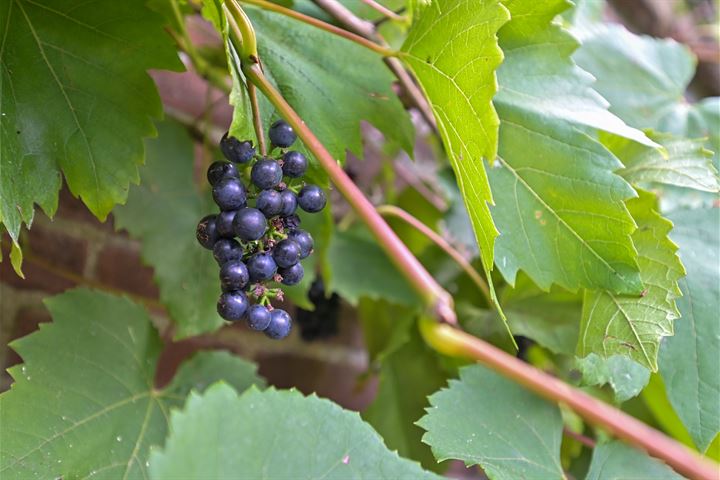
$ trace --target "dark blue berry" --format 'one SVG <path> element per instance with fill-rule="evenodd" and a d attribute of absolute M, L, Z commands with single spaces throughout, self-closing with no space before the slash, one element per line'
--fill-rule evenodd
<path fill-rule="evenodd" d="M 287 238 L 294 241 L 299 245 L 300 249 L 300 259 L 303 259 L 309 256 L 312 251 L 314 242 L 312 236 L 307 232 L 303 230 L 298 229 L 296 230 L 291 230 L 288 234 Z"/>
<path fill-rule="evenodd" d="M 234 322 L 240 320 L 245 314 L 249 305 L 249 301 L 244 293 L 240 291 L 223 292 L 219 298 L 217 304 L 217 310 L 220 316 L 226 320 Z"/>
<path fill-rule="evenodd" d="M 265 334 L 272 339 L 281 339 L 286 337 L 289 335 L 292 325 L 292 321 L 290 315 L 285 311 L 281 309 L 275 309 L 271 311 L 271 322 L 265 330 Z"/>
<path fill-rule="evenodd" d="M 228 291 L 241 290 L 249 283 L 249 274 L 246 266 L 240 259 L 223 264 L 220 270 L 220 275 L 221 287 L 223 291 L 228 292 Z"/>
<path fill-rule="evenodd" d="M 282 197 L 280 193 L 274 190 L 262 190 L 259 194 L 256 201 L 256 208 L 258 209 L 268 218 L 281 214 L 282 209 Z"/>
<path fill-rule="evenodd" d="M 300 256 L 300 246 L 292 240 L 286 239 L 279 242 L 273 249 L 273 258 L 278 266 L 282 268 L 287 268 L 298 263 Z"/>
<path fill-rule="evenodd" d="M 301 223 L 301 218 L 297 215 L 293 214 L 282 219 L 283 226 L 287 229 L 295 229 L 299 227 Z"/>
<path fill-rule="evenodd" d="M 234 233 L 242 240 L 247 241 L 258 240 L 263 236 L 267 228 L 267 220 L 260 210 L 253 208 L 245 208 L 238 211 L 233 222 Z"/>
<path fill-rule="evenodd" d="M 248 140 L 244 141 L 240 141 L 234 137 L 230 137 L 227 132 L 225 133 L 220 143 L 221 150 L 226 158 L 231 161 L 237 163 L 246 163 L 252 159 L 256 152 L 252 142 Z"/>
<path fill-rule="evenodd" d="M 219 237 L 216 227 L 216 215 L 208 215 L 201 219 L 196 228 L 196 237 L 198 241 L 204 248 L 212 250 Z"/>
<path fill-rule="evenodd" d="M 280 215 L 284 217 L 288 217 L 294 214 L 297 209 L 298 203 L 297 197 L 294 192 L 287 189 L 280 192 L 281 198 L 281 211 Z"/>
<path fill-rule="evenodd" d="M 271 313 L 264 305 L 253 305 L 249 307 L 246 316 L 246 321 L 249 327 L 254 330 L 261 331 L 265 330 L 269 325 L 271 321 Z"/>
<path fill-rule="evenodd" d="M 247 266 L 251 281 L 256 282 L 271 279 L 276 272 L 277 266 L 271 254 L 265 252 L 261 252 L 254 255 L 248 259 Z"/>
<path fill-rule="evenodd" d="M 269 137 L 273 145 L 283 148 L 290 147 L 295 141 L 297 137 L 292 127 L 283 120 L 278 120 L 272 124 L 269 130 Z"/>
<path fill-rule="evenodd" d="M 326 204 L 326 196 L 322 189 L 316 185 L 307 185 L 302 188 L 298 195 L 298 202 L 300 207 L 307 212 L 312 213 L 316 213 L 322 210 Z"/>
<path fill-rule="evenodd" d="M 239 178 L 239 173 L 234 164 L 222 161 L 216 161 L 209 166 L 207 173 L 207 178 L 210 184 L 214 186 L 217 183 L 224 178 Z"/>
<path fill-rule="evenodd" d="M 213 198 L 215 202 L 220 208 L 222 210 L 236 210 L 245 206 L 247 199 L 246 189 L 242 182 L 236 178 L 224 178 L 217 183 L 213 188 Z"/>
<path fill-rule="evenodd" d="M 284 174 L 289 177 L 296 178 L 303 176 L 307 168 L 307 159 L 302 153 L 295 151 L 288 151 L 283 156 L 283 165 L 282 169 Z"/>
<path fill-rule="evenodd" d="M 237 212 L 236 210 L 230 210 L 228 211 L 223 211 L 218 214 L 215 222 L 218 235 L 221 237 L 230 238 L 234 237 L 233 225 L 233 221 L 235 216 Z"/>
<path fill-rule="evenodd" d="M 213 248 L 213 255 L 219 265 L 223 265 L 228 262 L 232 261 L 241 260 L 243 255 L 243 249 L 237 241 L 233 239 L 220 239 L 215 244 Z"/>
<path fill-rule="evenodd" d="M 282 283 L 289 286 L 298 284 L 302 279 L 304 275 L 304 267 L 299 263 L 291 266 L 292 267 L 278 269 L 278 273 L 282 278 Z"/>
<path fill-rule="evenodd" d="M 278 185 L 282 180 L 282 169 L 278 163 L 271 159 L 262 159 L 254 164 L 251 171 L 251 180 L 259 189 L 269 189 Z"/>

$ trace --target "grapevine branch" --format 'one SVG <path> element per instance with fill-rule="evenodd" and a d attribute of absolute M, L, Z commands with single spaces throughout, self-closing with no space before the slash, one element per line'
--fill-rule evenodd
<path fill-rule="evenodd" d="M 228 15 L 236 41 L 242 42 L 241 66 L 246 78 L 260 90 L 294 129 L 307 148 L 313 153 L 332 181 L 372 232 L 395 265 L 432 309 L 432 319 L 426 316 L 422 318 L 420 324 L 423 336 L 428 344 L 437 351 L 451 356 L 472 358 L 545 398 L 557 403 L 564 403 L 589 422 L 607 430 L 621 439 L 644 449 L 652 455 L 663 460 L 679 472 L 693 479 L 710 480 L 716 478 L 716 466 L 691 450 L 627 414 L 510 355 L 486 342 L 451 326 L 457 324 L 452 298 L 423 267 L 383 219 L 370 202 L 351 180 L 301 118 L 262 73 L 255 49 L 255 38 L 247 39 L 244 35 L 253 31 L 243 11 L 242 15 Z M 224 5 L 234 4 L 236 0 L 232 0 Z M 236 22 L 248 22 L 237 26 Z"/>
<path fill-rule="evenodd" d="M 406 211 L 398 207 L 391 205 L 382 205 L 376 209 L 383 217 L 392 216 L 400 219 L 419 231 L 449 255 L 463 270 L 471 279 L 482 293 L 485 298 L 488 305 L 494 306 L 487 283 L 464 257 L 448 242 L 440 235 Z"/>
<path fill-rule="evenodd" d="M 685 446 L 629 415 L 512 356 L 488 343 L 460 330 L 425 319 L 421 323 L 421 330 L 426 341 L 436 350 L 451 356 L 470 358 L 474 359 L 541 396 L 556 403 L 565 404 L 590 423 L 602 428 L 631 444 L 641 447 L 651 455 L 661 459 L 680 473 L 692 479 L 705 480 L 717 479 L 717 466 Z"/>
<path fill-rule="evenodd" d="M 265 156 L 267 152 L 266 144 L 263 131 L 262 119 L 261 118 L 255 85 L 251 83 L 247 83 L 247 90 L 251 106 L 253 122 L 253 125 L 258 143 L 261 156 Z"/>

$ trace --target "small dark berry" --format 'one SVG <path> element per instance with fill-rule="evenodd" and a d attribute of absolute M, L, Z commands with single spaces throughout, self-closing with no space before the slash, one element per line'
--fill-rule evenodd
<path fill-rule="evenodd" d="M 222 161 L 216 161 L 209 166 L 207 173 L 207 178 L 209 183 L 214 186 L 216 184 L 221 180 L 228 177 L 233 178 L 239 178 L 239 173 L 234 164 Z"/>
<path fill-rule="evenodd" d="M 284 175 L 293 178 L 303 177 L 307 168 L 307 159 L 302 153 L 295 151 L 288 151 L 283 156 L 283 166 L 282 168 Z"/>
<path fill-rule="evenodd" d="M 201 219 L 196 228 L 196 237 L 201 246 L 207 249 L 212 250 L 219 237 L 216 227 L 216 215 L 208 215 Z"/>
<path fill-rule="evenodd" d="M 282 169 L 278 163 L 271 159 L 262 159 L 254 164 L 251 171 L 251 180 L 259 189 L 269 189 L 278 185 L 282 180 Z"/>
<path fill-rule="evenodd" d="M 255 282 L 267 280 L 271 279 L 276 272 L 277 266 L 271 254 L 265 252 L 261 252 L 254 255 L 248 259 L 247 266 L 251 281 Z"/>
<path fill-rule="evenodd" d="M 302 279 L 304 275 L 304 267 L 299 263 L 287 268 L 279 268 L 278 273 L 282 278 L 281 284 L 282 283 L 289 286 L 298 284 Z"/>
<path fill-rule="evenodd" d="M 246 163 L 252 159 L 256 152 L 252 142 L 248 140 L 244 141 L 240 141 L 234 137 L 230 137 L 227 132 L 225 133 L 220 143 L 221 150 L 226 158 L 231 161 L 237 163 Z"/>
<path fill-rule="evenodd" d="M 325 194 L 321 188 L 315 185 L 307 185 L 302 188 L 298 195 L 298 202 L 300 207 L 307 212 L 312 213 L 316 213 L 322 210 L 326 204 L 326 198 Z"/>
<path fill-rule="evenodd" d="M 217 183 L 213 188 L 213 198 L 215 202 L 220 208 L 222 210 L 236 210 L 245 206 L 247 199 L 246 189 L 242 182 L 236 178 L 224 178 Z"/>
<path fill-rule="evenodd" d="M 234 237 L 233 225 L 233 221 L 237 212 L 237 210 L 221 211 L 217 216 L 216 223 L 216 227 L 218 235 L 225 238 L 230 238 Z"/>
<path fill-rule="evenodd" d="M 249 327 L 254 330 L 261 331 L 265 330 L 269 325 L 271 321 L 271 313 L 264 305 L 253 305 L 249 307 L 246 316 L 246 321 Z"/>
<path fill-rule="evenodd" d="M 237 241 L 233 239 L 220 239 L 215 244 L 213 248 L 213 255 L 219 265 L 223 265 L 231 261 L 241 260 L 243 255 L 243 249 Z"/>
<path fill-rule="evenodd" d="M 225 292 L 237 290 L 242 290 L 249 282 L 249 274 L 246 266 L 240 259 L 223 264 L 220 270 L 221 289 Z"/>
<path fill-rule="evenodd" d="M 292 321 L 290 315 L 285 311 L 281 309 L 275 309 L 271 311 L 271 322 L 265 330 L 265 334 L 269 337 L 275 339 L 281 339 L 286 337 L 289 335 L 292 325 Z"/>
<path fill-rule="evenodd" d="M 273 250 L 273 258 L 278 266 L 282 268 L 287 268 L 298 263 L 300 256 L 300 246 L 292 240 L 286 239 L 278 243 Z"/>
<path fill-rule="evenodd" d="M 217 310 L 220 316 L 226 320 L 235 322 L 241 319 L 245 314 L 249 305 L 249 301 L 244 293 L 239 291 L 234 291 L 230 292 L 225 292 L 221 294 L 217 303 Z"/>
<path fill-rule="evenodd" d="M 273 145 L 283 148 L 290 147 L 295 141 L 297 137 L 292 127 L 283 120 L 278 120 L 272 124 L 269 130 L 269 137 Z"/>
<path fill-rule="evenodd" d="M 280 193 L 274 190 L 263 190 L 258 195 L 256 202 L 256 208 L 258 209 L 268 218 L 281 214 L 282 209 L 282 197 Z"/>
<path fill-rule="evenodd" d="M 282 202 L 281 203 L 281 211 L 280 215 L 284 217 L 288 217 L 294 214 L 297 209 L 298 203 L 297 197 L 295 193 L 287 189 L 280 192 Z"/>
<path fill-rule="evenodd" d="M 260 210 L 253 208 L 245 208 L 238 211 L 233 222 L 234 233 L 242 240 L 247 241 L 258 240 L 263 236 L 267 228 L 267 220 Z"/>
<path fill-rule="evenodd" d="M 288 234 L 287 238 L 296 242 L 300 247 L 300 259 L 303 259 L 309 256 L 312 251 L 314 243 L 312 236 L 307 232 L 303 230 L 298 229 L 296 230 L 291 230 Z"/>

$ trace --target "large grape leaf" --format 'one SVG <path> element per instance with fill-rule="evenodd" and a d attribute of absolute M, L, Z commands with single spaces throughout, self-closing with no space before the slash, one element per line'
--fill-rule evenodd
<path fill-rule="evenodd" d="M 404 344 L 390 346 L 394 349 L 383 354 L 380 362 L 378 391 L 373 402 L 362 415 L 380 434 L 389 448 L 396 450 L 403 456 L 419 461 L 426 468 L 435 470 L 445 468 L 436 462 L 429 447 L 421 441 L 423 430 L 414 423 L 424 414 L 424 409 L 428 406 L 427 397 L 445 385 L 446 376 L 440 364 L 438 355 L 425 344 L 411 316 L 411 322 L 403 322 L 397 327 L 404 330 Z M 365 332 L 378 327 L 372 319 L 367 319 L 363 324 Z M 398 333 L 385 331 L 379 329 L 389 337 L 396 337 Z M 395 317 L 395 326 L 403 320 Z"/>
<path fill-rule="evenodd" d="M 665 152 L 643 148 L 636 143 L 617 137 L 608 139 L 604 144 L 622 161 L 624 168 L 617 173 L 629 182 L 634 184 L 643 183 L 660 183 L 710 192 L 720 192 L 720 185 L 717 172 L 712 161 L 712 152 L 704 148 L 705 139 L 687 139 L 674 136 L 670 134 L 664 134 L 647 131 L 647 135 L 665 148 Z"/>
<path fill-rule="evenodd" d="M 79 288 L 45 301 L 53 317 L 53 323 L 41 325 L 39 331 L 14 342 L 12 346 L 23 358 L 25 363 L 9 369 L 15 381 L 10 390 L 0 395 L 0 475 L 4 479 L 53 478 L 146 478 L 149 445 L 161 443 L 166 435 L 169 409 L 181 405 L 190 389 L 202 389 L 209 382 L 227 378 L 239 391 L 259 382 L 253 365 L 225 353 L 200 353 L 183 365 L 171 384 L 160 390 L 152 385 L 162 344 L 147 312 L 127 299 Z"/>
<path fill-rule="evenodd" d="M 286 391 L 251 389 L 239 397 L 233 389 L 223 383 L 212 387 L 203 395 L 191 394 L 183 411 L 173 413 L 171 419 L 171 432 L 163 450 L 154 451 L 150 460 L 150 478 L 157 480 L 175 478 L 206 480 L 223 478 L 246 479 L 268 478 L 307 479 L 314 478 L 337 479 L 440 479 L 436 475 L 422 470 L 417 464 L 399 457 L 385 447 L 380 436 L 359 418 L 358 414 L 346 411 L 329 401 L 314 396 L 306 397 L 294 390 Z"/>
<path fill-rule="evenodd" d="M 125 202 L 129 184 L 139 182 L 137 166 L 143 162 L 144 152 L 142 138 L 156 133 L 150 118 L 162 115 L 161 103 L 152 81 L 145 71 L 151 68 L 176 69 L 182 68 L 170 38 L 163 30 L 162 18 L 146 8 L 143 0 L 98 3 L 81 0 L 7 0 L 0 5 L 0 163 L 0 222 L 5 224 L 12 238 L 17 241 L 21 223 L 32 223 L 36 203 L 51 217 L 57 208 L 57 193 L 61 186 L 63 174 L 71 192 L 80 197 L 98 218 L 104 219 L 115 204 Z"/>
<path fill-rule="evenodd" d="M 657 371 L 657 355 L 662 337 L 673 335 L 673 320 L 680 316 L 674 300 L 681 295 L 677 281 L 686 273 L 676 253 L 677 247 L 668 237 L 672 224 L 657 213 L 655 195 L 640 191 L 640 197 L 628 202 L 628 206 L 639 227 L 632 236 L 639 253 L 640 276 L 646 289 L 639 295 L 618 295 L 608 291 L 596 290 L 587 290 L 584 295 L 583 312 L 578 345 L 578 354 L 583 357 L 593 352 L 606 358 L 614 354 L 625 355 L 654 371 Z"/>
<path fill-rule="evenodd" d="M 675 335 L 664 340 L 660 348 L 659 367 L 670 402 L 700 450 L 704 452 L 720 431 L 720 378 L 718 374 L 718 360 L 720 356 L 720 323 L 717 316 L 720 311 L 720 208 L 692 211 L 679 211 L 669 217 L 675 224 L 671 237 L 679 246 L 679 255 L 689 275 L 679 283 L 683 296 L 676 301 L 682 318 L 675 324 Z"/>
<path fill-rule="evenodd" d="M 715 162 L 718 167 L 720 148 L 720 97 L 711 97 L 691 105 L 683 96 L 695 72 L 696 59 L 687 47 L 671 39 L 660 39 L 633 34 L 620 25 L 603 23 L 596 21 L 587 21 L 574 24 L 572 32 L 582 40 L 582 46 L 572 55 L 575 61 L 597 79 L 594 88 L 610 102 L 610 110 L 632 126 L 639 128 L 651 128 L 689 138 L 709 137 L 706 145 L 716 153 Z"/>
<path fill-rule="evenodd" d="M 434 0 L 431 8 L 424 9 L 413 25 L 401 50 L 401 57 L 415 74 L 429 101 L 471 219 L 486 271 L 491 271 L 493 263 L 493 245 L 497 233 L 487 204 L 492 203 L 492 197 L 482 159 L 494 159 L 497 151 L 498 119 L 491 101 L 497 89 L 495 70 L 502 61 L 502 53 L 498 47 L 496 32 L 508 19 L 507 11 L 498 0 L 479 2 L 472 0 Z"/>
<path fill-rule="evenodd" d="M 414 141 L 414 131 L 408 115 L 392 88 L 393 77 L 378 55 L 352 42 L 304 23 L 295 21 L 282 15 L 247 6 L 245 10 L 250 18 L 257 35 L 258 49 L 266 75 L 336 159 L 343 161 L 347 150 L 360 157 L 363 153 L 360 123 L 365 120 L 378 128 L 387 138 L 397 141 L 404 150 L 412 152 Z M 235 105 L 234 127 L 248 125 L 247 110 L 239 107 L 239 99 Z M 274 114 L 274 109 L 263 99 L 261 109 L 267 126 Z"/>
<path fill-rule="evenodd" d="M 460 379 L 450 381 L 449 388 L 440 391 L 430 397 L 431 407 L 427 409 L 427 414 L 417 423 L 427 431 L 422 440 L 431 445 L 437 460 L 456 459 L 464 461 L 468 465 L 480 465 L 489 478 L 496 480 L 513 480 L 519 478 L 565 479 L 560 462 L 560 447 L 562 435 L 562 421 L 559 409 L 518 385 L 479 365 L 473 365 L 460 369 Z"/>
<path fill-rule="evenodd" d="M 594 448 L 590 468 L 585 480 L 621 480 L 642 479 L 665 480 L 680 480 L 684 478 L 662 463 L 639 450 L 618 441 L 598 445 Z"/>
<path fill-rule="evenodd" d="M 141 170 L 142 184 L 130 190 L 126 205 L 117 207 L 114 212 L 116 229 L 125 229 L 134 237 L 142 241 L 142 259 L 153 267 L 161 298 L 175 324 L 175 337 L 180 338 L 195 335 L 216 329 L 224 323 L 216 311 L 216 304 L 220 291 L 218 269 L 211 252 L 201 247 L 196 241 L 194 232 L 198 221 L 206 215 L 218 212 L 207 192 L 199 192 L 193 180 L 194 151 L 192 142 L 186 130 L 179 124 L 172 122 L 158 124 L 159 138 L 147 141 L 147 165 Z"/>
<path fill-rule="evenodd" d="M 622 166 L 596 139 L 599 131 L 629 139 L 650 148 L 656 145 L 641 132 L 629 127 L 607 110 L 607 102 L 592 89 L 592 77 L 574 64 L 570 56 L 579 43 L 552 20 L 570 4 L 563 0 L 519 0 L 506 3 L 512 18 L 499 32 L 499 43 L 505 54 L 505 61 L 498 70 L 499 92 L 493 101 L 500 117 L 499 156 L 490 172 L 491 183 L 497 206 L 493 210 L 493 218 L 501 233 L 496 243 L 496 263 L 507 280 L 513 283 L 519 269 L 524 269 L 543 290 L 555 283 L 573 291 L 581 287 L 609 289 L 616 292 L 638 293 L 642 290 L 636 260 L 637 254 L 629 237 L 635 226 L 622 201 L 635 196 L 632 188 L 612 172 Z"/>

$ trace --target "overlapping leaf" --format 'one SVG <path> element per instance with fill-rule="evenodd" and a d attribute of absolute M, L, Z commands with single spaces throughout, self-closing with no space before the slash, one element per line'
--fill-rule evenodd
<path fill-rule="evenodd" d="M 220 292 L 217 266 L 211 252 L 201 247 L 195 239 L 194 232 L 198 221 L 204 216 L 217 211 L 207 193 L 198 191 L 193 180 L 194 151 L 192 142 L 184 128 L 176 123 L 167 122 L 158 125 L 160 135 L 158 139 L 147 141 L 147 165 L 142 169 L 142 184 L 132 189 L 126 205 L 116 208 L 114 212 L 117 229 L 125 229 L 134 237 L 142 240 L 142 258 L 154 268 L 156 281 L 160 290 L 160 298 L 176 325 L 175 335 L 179 338 L 195 335 L 218 328 L 223 322 L 216 311 L 216 302 Z"/>
<path fill-rule="evenodd" d="M 640 276 L 646 289 L 640 295 L 618 295 L 611 292 L 598 290 L 587 290 L 584 297 L 583 314 L 578 345 L 578 355 L 583 356 L 594 353 L 607 358 L 614 354 L 625 355 L 653 370 L 657 370 L 657 357 L 661 338 L 673 334 L 673 320 L 680 317 L 674 300 L 681 295 L 677 282 L 685 274 L 683 266 L 676 254 L 677 247 L 667 236 L 673 224 L 656 213 L 655 196 L 641 191 L 640 197 L 627 203 L 639 228 L 633 235 L 633 241 L 638 249 L 639 254 Z"/>
<path fill-rule="evenodd" d="M 625 138 L 649 147 L 656 146 L 639 131 L 629 127 L 607 110 L 607 103 L 591 88 L 592 78 L 573 63 L 570 56 L 579 43 L 551 20 L 569 5 L 563 0 L 507 2 L 512 18 L 499 32 L 500 45 L 505 54 L 505 61 L 498 70 L 500 89 L 494 103 L 500 117 L 499 158 L 489 173 L 497 206 L 493 210 L 493 218 L 501 233 L 496 243 L 496 263 L 505 277 L 512 283 L 519 269 L 523 269 L 544 290 L 554 282 L 572 291 L 581 288 L 606 288 L 616 292 L 639 293 L 641 289 L 635 252 L 630 236 L 635 226 L 622 201 L 635 196 L 632 188 L 612 172 L 622 166 L 596 139 L 598 131 Z"/>
<path fill-rule="evenodd" d="M 363 414 L 363 418 L 371 424 L 383 438 L 389 448 L 396 450 L 403 456 L 419 461 L 426 468 L 435 470 L 445 468 L 437 464 L 428 446 L 420 442 L 424 431 L 414 423 L 424 414 L 424 409 L 428 406 L 427 397 L 445 385 L 446 376 L 440 365 L 438 356 L 424 342 L 418 331 L 412 315 L 407 323 L 397 316 L 391 319 L 395 327 L 404 331 L 398 334 L 393 327 L 390 331 L 379 328 L 388 338 L 395 338 L 399 335 L 404 335 L 404 342 L 400 345 L 394 342 L 390 344 L 390 349 L 383 353 L 380 365 L 378 392 L 373 402 Z M 365 333 L 378 327 L 373 318 L 363 320 Z"/>
<path fill-rule="evenodd" d="M 598 445 L 594 448 L 590 468 L 585 480 L 615 480 L 644 478 L 656 480 L 680 480 L 684 478 L 659 461 L 632 447 L 617 441 Z"/>
<path fill-rule="evenodd" d="M 598 79 L 593 87 L 611 103 L 610 110 L 631 125 L 640 128 L 651 128 L 689 138 L 708 137 L 707 146 L 716 153 L 715 162 L 717 168 L 720 149 L 720 97 L 707 98 L 695 104 L 688 103 L 683 96 L 695 72 L 696 59 L 687 47 L 673 40 L 636 35 L 617 24 L 605 24 L 591 20 L 577 23 L 572 28 L 573 33 L 581 39 L 582 45 L 573 56 L 576 62 Z"/>
<path fill-rule="evenodd" d="M 582 383 L 586 385 L 595 385 L 600 386 L 609 384 L 613 391 L 617 402 L 624 402 L 638 395 L 648 383 L 650 379 L 650 374 L 649 370 L 626 356 L 620 355 L 613 355 L 608 358 L 603 358 L 591 352 L 586 358 L 578 359 L 577 365 L 582 375 Z"/>
<path fill-rule="evenodd" d="M 495 70 L 502 60 L 502 53 L 498 47 L 496 32 L 508 19 L 507 11 L 498 0 L 479 2 L 472 0 L 435 0 L 430 8 L 425 8 L 410 30 L 402 49 L 402 58 L 412 70 L 427 95 L 446 149 L 471 218 L 480 249 L 483 263 L 487 271 L 492 270 L 494 238 L 498 236 L 487 205 L 493 201 L 482 159 L 494 159 L 497 149 L 498 118 L 491 101 L 497 89 Z"/>
<path fill-rule="evenodd" d="M 0 220 L 16 241 L 22 223 L 31 224 L 36 203 L 49 215 L 53 215 L 57 207 L 57 193 L 61 185 L 61 171 L 73 195 L 79 196 L 98 218 L 104 219 L 115 204 L 124 202 L 129 184 L 139 182 L 137 166 L 143 162 L 144 152 L 142 138 L 156 133 L 150 118 L 162 115 L 160 99 L 146 70 L 152 68 L 177 69 L 181 66 L 168 35 L 163 31 L 161 17 L 146 8 L 143 0 L 108 2 L 100 8 L 96 3 L 79 0 L 7 0 L 0 7 L 0 172 Z"/>
<path fill-rule="evenodd" d="M 42 325 L 39 331 L 14 342 L 13 347 L 23 358 L 25 363 L 9 369 L 16 383 L 0 397 L 0 444 L 0 475 L 4 479 L 55 478 L 145 478 L 147 474 L 147 456 L 150 445 L 161 443 L 165 437 L 170 407 L 181 405 L 191 388 L 202 389 L 207 383 L 225 378 L 240 391 L 260 381 L 255 374 L 255 367 L 226 353 L 200 353 L 183 366 L 172 383 L 161 391 L 152 386 L 161 345 L 146 310 L 126 299 L 79 288 L 46 301 L 54 322 Z"/>
<path fill-rule="evenodd" d="M 422 440 L 431 445 L 437 460 L 458 459 L 469 465 L 480 465 L 489 478 L 496 480 L 524 478 L 561 479 L 565 477 L 559 460 L 562 434 L 562 421 L 559 409 L 520 386 L 478 365 L 461 368 L 460 379 L 450 381 L 449 388 L 440 391 L 430 397 L 431 408 L 427 409 L 428 414 L 417 423 L 427 431 Z"/>
<path fill-rule="evenodd" d="M 676 322 L 674 336 L 665 340 L 660 349 L 659 366 L 670 402 L 700 450 L 704 452 L 720 431 L 720 378 L 718 374 L 718 360 L 720 356 L 720 323 L 717 316 L 720 311 L 720 208 L 692 211 L 680 211 L 670 216 L 675 225 L 671 237 L 680 246 L 679 255 L 689 275 L 679 283 L 683 296 L 676 302 L 682 318 Z"/>
<path fill-rule="evenodd" d="M 150 478 L 157 480 L 175 478 L 206 480 L 223 478 L 254 479 L 260 478 L 327 479 L 371 478 L 376 479 L 440 479 L 436 475 L 424 471 L 415 463 L 401 458 L 395 453 L 387 450 L 378 434 L 368 425 L 361 421 L 357 413 L 348 412 L 329 401 L 314 396 L 306 397 L 296 391 L 279 391 L 272 389 L 261 392 L 254 388 L 240 396 L 231 388 L 223 383 L 210 388 L 205 395 L 191 394 L 184 410 L 173 414 L 171 421 L 171 433 L 162 451 L 155 451 L 150 460 Z"/>
<path fill-rule="evenodd" d="M 643 183 L 660 183 L 710 192 L 718 192 L 720 188 L 717 171 L 712 162 L 712 152 L 704 148 L 704 139 L 688 139 L 675 137 L 669 134 L 661 134 L 649 131 L 648 136 L 665 148 L 665 152 L 643 148 L 635 143 L 619 138 L 610 139 L 604 144 L 623 162 L 624 168 L 617 173 L 629 182 L 634 184 Z"/>

